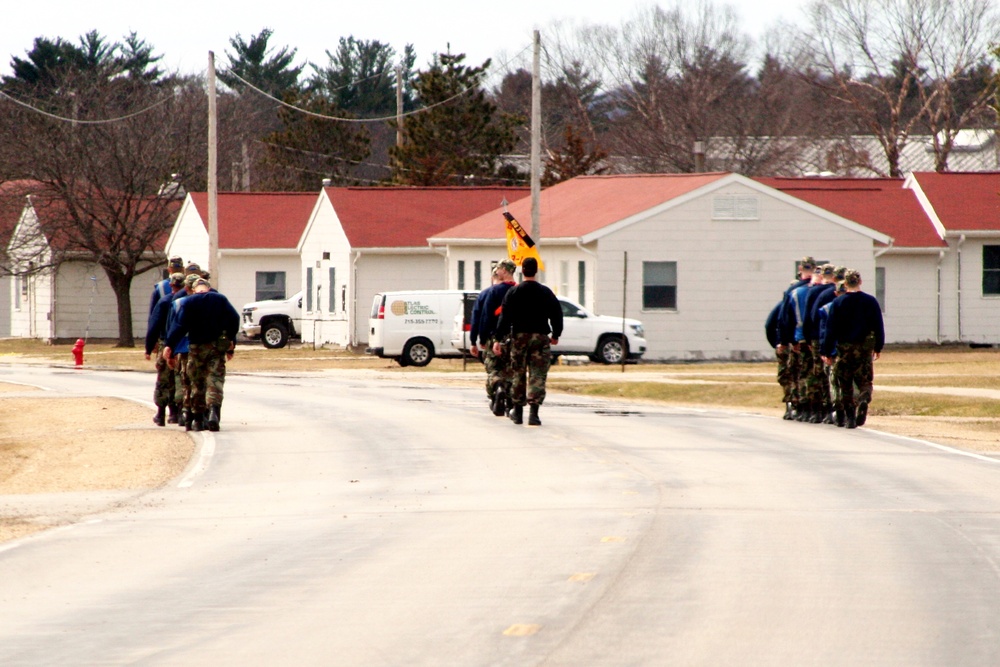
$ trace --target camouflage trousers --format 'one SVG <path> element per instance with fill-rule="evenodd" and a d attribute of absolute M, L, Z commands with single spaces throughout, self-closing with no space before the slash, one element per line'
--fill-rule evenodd
<path fill-rule="evenodd" d="M 502 385 L 509 396 L 511 387 L 509 348 L 509 342 L 500 341 L 502 350 L 498 356 L 493 353 L 493 343 L 498 342 L 491 338 L 487 342 L 486 349 L 483 353 L 484 366 L 487 374 L 486 383 L 486 392 L 492 402 L 497 387 Z"/>
<path fill-rule="evenodd" d="M 182 353 L 175 355 L 176 361 L 174 372 L 175 374 L 175 389 L 173 402 L 179 407 L 190 409 L 190 383 L 187 372 L 188 362 L 188 353 Z"/>
<path fill-rule="evenodd" d="M 777 361 L 777 380 L 783 391 L 783 403 L 793 402 L 794 398 L 794 379 L 790 365 L 790 360 L 791 352 L 789 346 L 785 346 L 775 350 Z"/>
<path fill-rule="evenodd" d="M 155 368 L 157 374 L 154 392 L 154 404 L 159 407 L 167 406 L 175 401 L 173 401 L 175 390 L 175 371 L 169 367 L 163 355 L 164 347 L 163 341 L 160 341 L 156 354 Z"/>
<path fill-rule="evenodd" d="M 789 381 L 791 383 L 792 401 L 795 407 L 807 407 L 809 403 L 806 380 L 808 376 L 808 372 L 812 365 L 812 358 L 811 351 L 807 343 L 800 342 L 790 349 L 788 365 Z"/>
<path fill-rule="evenodd" d="M 826 367 L 826 372 L 828 377 L 829 391 L 829 401 L 834 409 L 843 409 L 843 404 L 842 393 L 840 388 L 840 384 L 837 378 L 837 357 L 834 357 L 833 363 Z"/>
<path fill-rule="evenodd" d="M 829 377 L 821 355 L 819 340 L 809 341 L 811 363 L 806 380 L 806 384 L 808 401 L 815 407 L 820 407 L 829 403 L 830 395 Z"/>
<path fill-rule="evenodd" d="M 190 411 L 195 414 L 201 414 L 210 406 L 221 406 L 223 399 L 223 390 L 226 368 L 226 354 L 229 348 L 229 341 L 222 337 L 214 342 L 189 345 L 187 372 L 190 384 Z"/>
<path fill-rule="evenodd" d="M 835 366 L 836 381 L 840 390 L 844 408 L 851 411 L 861 402 L 870 403 L 872 398 L 874 370 L 874 362 L 873 357 L 874 347 L 873 342 L 869 341 L 864 343 L 837 343 L 837 360 Z M 857 393 L 854 392 L 857 384 Z"/>
<path fill-rule="evenodd" d="M 510 357 L 512 380 L 512 397 L 515 405 L 534 404 L 542 404 L 546 394 L 546 379 L 551 362 L 550 337 L 546 334 L 522 333 L 513 335 L 511 342 Z"/>

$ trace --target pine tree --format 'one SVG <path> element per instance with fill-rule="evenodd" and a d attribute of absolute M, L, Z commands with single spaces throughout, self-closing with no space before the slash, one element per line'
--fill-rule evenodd
<path fill-rule="evenodd" d="M 463 66 L 464 54 L 437 54 L 428 71 L 419 71 L 412 83 L 420 104 L 425 110 L 406 117 L 403 122 L 403 144 L 390 148 L 394 181 L 401 184 L 426 186 L 495 184 L 505 155 L 510 153 L 516 143 L 515 128 L 522 119 L 501 111 L 487 97 L 482 85 L 490 60 L 485 61 L 481 67 Z"/>

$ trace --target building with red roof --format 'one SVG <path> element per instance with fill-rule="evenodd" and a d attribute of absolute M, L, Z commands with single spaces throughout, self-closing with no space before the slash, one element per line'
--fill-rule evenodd
<path fill-rule="evenodd" d="M 526 187 L 325 187 L 299 247 L 303 265 L 304 315 L 304 340 L 342 345 L 364 345 L 368 339 L 368 316 L 375 293 L 408 289 L 445 289 L 451 279 L 465 289 L 482 289 L 489 284 L 489 264 L 468 264 L 460 274 L 449 273 L 446 252 L 428 244 L 428 239 L 444 230 L 491 211 L 500 213 L 503 201 L 520 200 L 529 194 Z"/>
<path fill-rule="evenodd" d="M 796 260 L 806 255 L 827 254 L 872 275 L 877 251 L 892 244 L 891 236 L 840 214 L 745 177 L 729 173 L 581 176 L 543 190 L 539 201 L 541 236 L 536 239 L 545 268 L 541 279 L 558 293 L 597 312 L 642 320 L 648 345 L 646 359 L 758 359 L 773 355 L 764 336 L 763 321 L 795 273 Z M 436 234 L 429 242 L 448 258 L 449 288 L 457 288 L 456 272 L 461 263 L 495 262 L 506 255 L 505 222 L 497 210 Z M 531 201 L 523 199 L 509 204 L 509 211 L 526 230 L 531 228 Z"/>
<path fill-rule="evenodd" d="M 302 265 L 299 246 L 317 201 L 317 193 L 225 192 L 218 194 L 217 205 L 219 250 L 215 268 L 218 275 L 210 277 L 211 282 L 238 310 L 246 303 L 265 299 L 290 297 L 301 289 Z M 181 256 L 186 263 L 195 263 L 207 271 L 209 261 L 208 197 L 206 192 L 194 192 L 187 195 L 166 245 L 167 256 Z"/>

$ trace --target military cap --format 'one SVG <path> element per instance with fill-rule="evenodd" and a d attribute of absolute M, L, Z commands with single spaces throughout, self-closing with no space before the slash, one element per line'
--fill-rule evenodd
<path fill-rule="evenodd" d="M 861 281 L 861 277 L 859 272 L 855 271 L 848 271 L 845 275 L 845 281 L 844 279 L 845 286 L 850 287 L 856 287 L 860 285 Z"/>
<path fill-rule="evenodd" d="M 839 281 L 843 281 L 847 272 L 847 268 L 843 266 L 839 266 L 835 268 L 835 278 Z"/>
<path fill-rule="evenodd" d="M 500 260 L 497 264 L 497 268 L 503 269 L 509 273 L 513 275 L 515 272 L 517 267 L 513 260 L 507 258 Z"/>
<path fill-rule="evenodd" d="M 171 274 L 169 279 L 171 287 L 179 287 L 183 285 L 185 278 L 184 273 L 176 272 Z"/>
<path fill-rule="evenodd" d="M 169 259 L 168 264 L 168 268 L 171 274 L 178 272 L 183 272 L 184 268 L 184 264 L 183 259 L 179 256 L 174 256 Z"/>
<path fill-rule="evenodd" d="M 816 260 L 811 256 L 805 256 L 800 262 L 800 268 L 802 269 L 811 270 L 815 268 L 816 264 Z"/>
<path fill-rule="evenodd" d="M 199 287 L 204 286 L 210 289 L 211 287 L 209 281 L 203 278 L 199 277 L 194 281 L 193 288 L 196 289 Z"/>
<path fill-rule="evenodd" d="M 822 276 L 825 277 L 835 277 L 835 267 L 831 264 L 825 264 L 820 267 Z"/>
<path fill-rule="evenodd" d="M 196 273 L 192 273 L 187 275 L 184 280 L 185 287 L 189 290 L 193 288 L 194 284 L 197 280 L 202 279 L 200 275 Z"/>
<path fill-rule="evenodd" d="M 196 274 L 200 275 L 201 271 L 200 267 L 197 263 L 189 263 L 185 269 L 185 273 L 190 275 L 191 274 Z"/>

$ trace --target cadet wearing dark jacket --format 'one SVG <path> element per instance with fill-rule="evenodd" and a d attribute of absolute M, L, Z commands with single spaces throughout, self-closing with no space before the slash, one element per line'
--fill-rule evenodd
<path fill-rule="evenodd" d="M 213 291 L 207 280 L 199 279 L 194 283 L 194 293 L 183 300 L 167 334 L 165 355 L 169 359 L 172 350 L 187 333 L 189 341 L 188 371 L 191 387 L 192 430 L 219 430 L 226 360 L 232 358 L 240 322 L 240 315 L 224 295 Z"/>
<path fill-rule="evenodd" d="M 523 407 L 526 403 L 530 406 L 529 426 L 537 426 L 541 424 L 538 414 L 539 407 L 544 400 L 547 374 L 551 361 L 551 345 L 557 344 L 563 328 L 563 317 L 561 304 L 552 291 L 535 279 L 538 268 L 537 260 L 531 257 L 524 259 L 521 267 L 524 280 L 519 284 L 509 289 L 504 297 L 496 332 L 497 339 L 511 334 L 512 397 L 515 404 L 510 416 L 516 425 L 523 422 Z M 493 346 L 494 353 L 499 354 L 501 350 L 500 342 L 495 342 Z"/>
<path fill-rule="evenodd" d="M 175 373 L 168 365 L 163 356 L 168 317 L 173 297 L 183 286 L 184 277 L 182 273 L 173 273 L 168 280 L 171 292 L 159 299 L 150 311 L 145 340 L 145 358 L 149 361 L 155 352 L 156 357 L 155 362 L 157 377 L 154 393 L 154 403 L 158 410 L 152 421 L 159 426 L 164 426 L 168 421 L 166 414 L 168 407 L 170 412 L 169 423 L 177 423 L 179 419 L 179 409 L 174 400 L 175 388 Z"/>
<path fill-rule="evenodd" d="M 848 429 L 864 424 L 872 397 L 874 368 L 873 362 L 879 358 L 885 342 L 884 325 L 881 309 L 875 297 L 860 291 L 861 280 L 860 273 L 851 271 L 844 276 L 846 293 L 836 298 L 830 307 L 825 337 L 821 341 L 821 352 L 825 363 L 832 364 L 834 353 L 836 357 L 835 375 L 840 388 Z M 858 385 L 858 394 L 854 395 L 854 384 Z"/>

